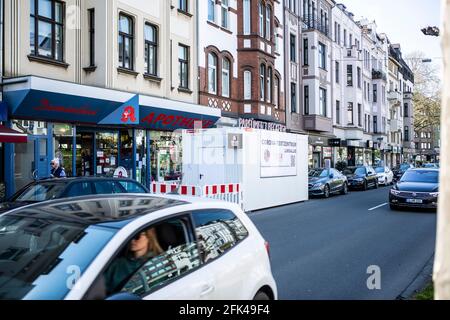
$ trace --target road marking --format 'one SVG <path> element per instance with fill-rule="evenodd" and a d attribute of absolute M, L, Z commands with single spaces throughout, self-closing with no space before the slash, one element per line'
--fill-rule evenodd
<path fill-rule="evenodd" d="M 372 211 L 379 208 L 384 206 L 388 204 L 389 203 L 384 203 L 380 205 L 372 208 L 368 209 L 368 211 Z"/>

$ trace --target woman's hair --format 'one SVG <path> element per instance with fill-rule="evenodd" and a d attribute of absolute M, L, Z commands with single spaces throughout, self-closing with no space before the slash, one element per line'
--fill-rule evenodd
<path fill-rule="evenodd" d="M 164 251 L 161 247 L 157 238 L 156 229 L 153 227 L 144 231 L 145 235 L 149 241 L 148 244 L 149 244 L 148 249 L 149 253 L 151 251 L 157 255 L 158 255 L 164 252 Z"/>

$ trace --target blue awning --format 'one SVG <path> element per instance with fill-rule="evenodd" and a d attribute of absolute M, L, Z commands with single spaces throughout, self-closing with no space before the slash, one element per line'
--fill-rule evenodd
<path fill-rule="evenodd" d="M 6 82 L 4 89 L 4 98 L 8 106 L 8 111 L 11 118 L 19 118 L 43 121 L 66 122 L 81 124 L 116 125 L 124 125 L 142 128 L 164 130 L 189 129 L 201 123 L 203 128 L 211 128 L 221 116 L 220 110 L 194 104 L 155 97 L 83 85 L 31 76 L 22 78 L 11 79 Z"/>

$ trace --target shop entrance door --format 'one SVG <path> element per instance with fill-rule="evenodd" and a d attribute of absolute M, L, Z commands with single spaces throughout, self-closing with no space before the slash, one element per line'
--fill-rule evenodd
<path fill-rule="evenodd" d="M 28 136 L 28 140 L 27 143 L 15 144 L 15 151 L 14 164 L 15 190 L 18 190 L 34 180 L 49 177 L 50 171 L 50 163 L 47 150 L 47 137 L 33 136 Z"/>
<path fill-rule="evenodd" d="M 314 152 L 313 155 L 313 168 L 319 168 L 321 167 L 320 158 L 320 153 Z"/>
<path fill-rule="evenodd" d="M 76 139 L 76 176 L 94 176 L 94 133 L 90 132 L 77 132 Z"/>

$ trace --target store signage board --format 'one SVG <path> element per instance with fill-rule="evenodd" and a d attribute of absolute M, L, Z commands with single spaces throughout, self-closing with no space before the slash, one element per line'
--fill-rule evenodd
<path fill-rule="evenodd" d="M 328 146 L 333 147 L 340 147 L 341 145 L 341 139 L 328 139 Z"/>
<path fill-rule="evenodd" d="M 261 178 L 281 177 L 288 176 L 297 176 L 297 145 L 296 136 L 294 135 L 261 130 L 260 144 Z"/>
<path fill-rule="evenodd" d="M 286 132 L 287 127 L 284 125 L 278 123 L 259 121 L 252 118 L 247 119 L 241 118 L 240 117 L 238 123 L 240 128 L 248 128 L 266 130 L 271 131 Z"/>

